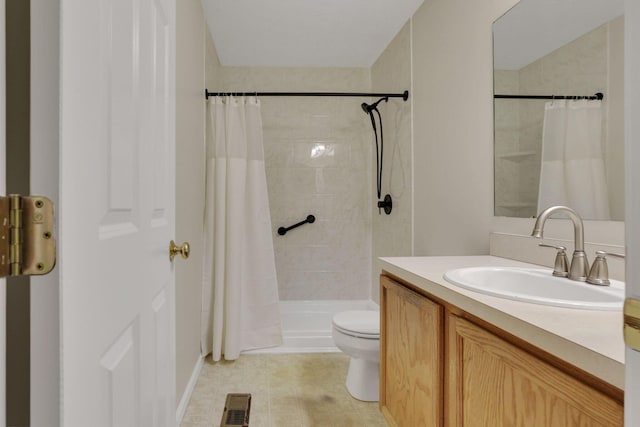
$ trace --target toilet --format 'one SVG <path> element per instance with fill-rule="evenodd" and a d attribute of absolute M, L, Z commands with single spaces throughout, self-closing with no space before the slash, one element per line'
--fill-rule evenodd
<path fill-rule="evenodd" d="M 379 400 L 380 317 L 379 312 L 370 310 L 343 311 L 334 315 L 332 333 L 335 345 L 343 352 L 350 356 L 350 362 L 346 380 L 346 387 L 350 394 L 358 400 L 375 402 Z"/>

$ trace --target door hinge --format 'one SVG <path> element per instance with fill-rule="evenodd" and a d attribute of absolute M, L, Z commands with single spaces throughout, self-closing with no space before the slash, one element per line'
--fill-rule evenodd
<path fill-rule="evenodd" d="M 42 196 L 30 196 L 10 195 L 6 197 L 0 197 L 0 277 L 28 275 L 43 275 L 48 273 L 54 268 L 56 260 L 55 240 L 53 235 L 54 223 L 54 213 L 53 204 L 50 199 Z"/>
<path fill-rule="evenodd" d="M 640 351 L 640 300 L 631 298 L 627 298 L 624 303 L 623 313 L 624 317 L 624 339 L 627 346 L 637 351 Z"/>

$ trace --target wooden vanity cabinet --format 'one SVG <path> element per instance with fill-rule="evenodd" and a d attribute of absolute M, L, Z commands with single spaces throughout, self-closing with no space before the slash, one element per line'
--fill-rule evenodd
<path fill-rule="evenodd" d="M 587 426 L 623 426 L 623 412 L 622 405 L 610 397 L 469 321 L 451 314 L 447 318 L 448 329 L 447 354 L 447 424 L 453 426 L 542 426 L 546 427 Z"/>
<path fill-rule="evenodd" d="M 390 426 L 394 427 L 411 426 L 442 426 L 443 414 L 443 322 L 444 311 L 442 306 L 382 275 L 381 280 L 381 311 L 380 408 Z"/>
<path fill-rule="evenodd" d="M 516 339 L 508 340 L 509 335 L 481 321 L 472 322 L 473 317 L 443 301 L 439 303 L 384 275 L 381 279 L 381 342 L 380 409 L 391 427 L 439 426 L 483 427 L 520 426 L 623 426 L 622 392 L 562 362 L 555 363 L 541 352 L 532 351 L 532 347 L 523 348 L 524 343 L 514 344 Z"/>

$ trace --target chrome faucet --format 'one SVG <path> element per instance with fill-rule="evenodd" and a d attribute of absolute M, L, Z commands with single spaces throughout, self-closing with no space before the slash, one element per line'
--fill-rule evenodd
<path fill-rule="evenodd" d="M 584 251 L 584 231 L 582 219 L 573 209 L 565 206 L 554 206 L 546 209 L 540 213 L 537 219 L 532 233 L 532 237 L 543 238 L 543 231 L 546 220 L 552 215 L 561 212 L 566 213 L 572 221 L 574 226 L 574 250 L 568 276 L 569 279 L 579 281 L 586 281 L 588 276 L 589 268 L 588 260 Z"/>

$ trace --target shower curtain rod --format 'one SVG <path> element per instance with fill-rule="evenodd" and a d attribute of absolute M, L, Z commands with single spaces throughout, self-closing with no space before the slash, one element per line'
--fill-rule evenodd
<path fill-rule="evenodd" d="M 402 98 L 405 102 L 409 96 L 409 92 L 405 91 L 402 93 L 355 93 L 333 92 L 267 92 L 245 91 L 235 91 L 227 92 L 223 91 L 217 92 L 211 92 L 205 89 L 205 97 L 207 100 L 210 96 L 223 95 L 230 95 L 241 96 L 245 95 L 266 96 L 290 96 L 294 97 L 305 96 L 334 97 L 368 97 L 391 98 Z"/>
<path fill-rule="evenodd" d="M 552 100 L 556 99 L 560 100 L 565 99 L 571 99 L 576 100 L 580 99 L 595 100 L 602 100 L 604 97 L 603 93 L 599 92 L 591 96 L 570 96 L 548 95 L 501 95 L 497 94 L 493 96 L 496 99 L 548 99 Z"/>

